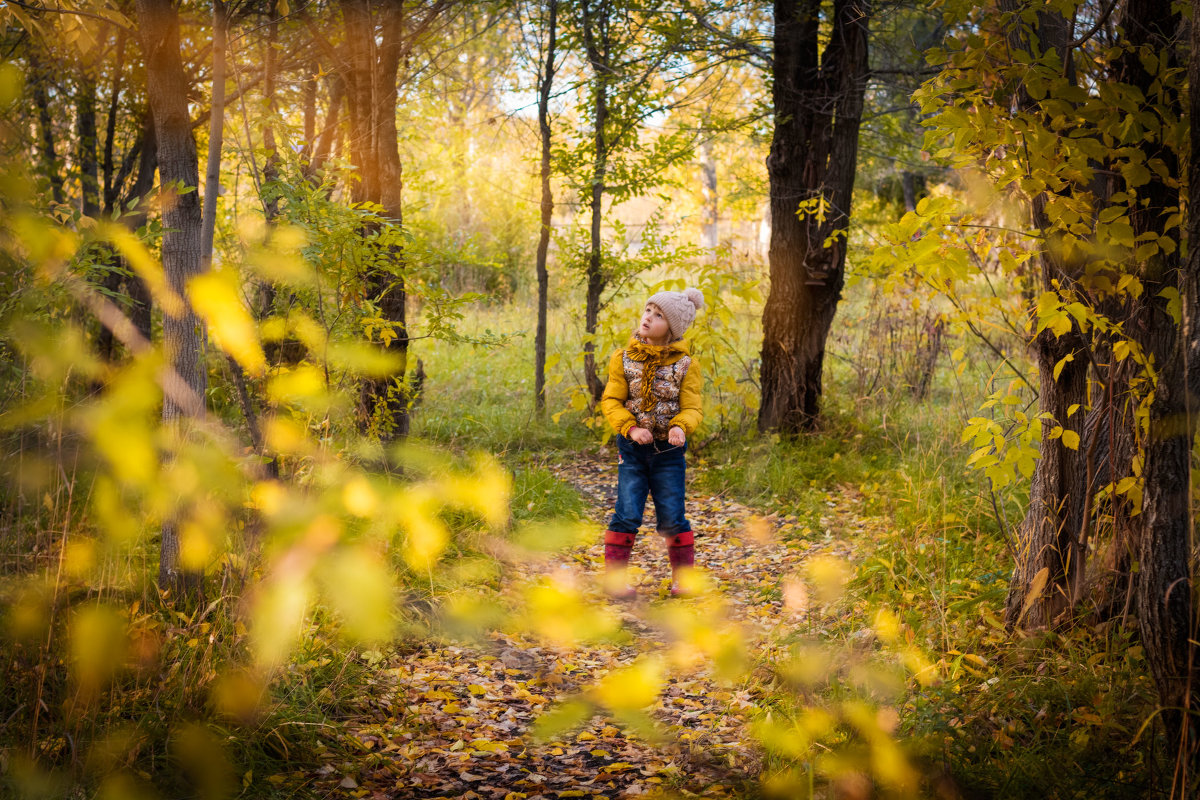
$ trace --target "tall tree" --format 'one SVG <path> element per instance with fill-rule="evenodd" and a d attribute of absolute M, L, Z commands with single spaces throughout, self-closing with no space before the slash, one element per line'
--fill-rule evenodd
<path fill-rule="evenodd" d="M 1137 241 L 1154 241 L 1157 245 L 1134 265 L 1145 289 L 1128 325 L 1129 333 L 1158 368 L 1149 406 L 1145 447 L 1143 529 L 1137 535 L 1137 615 L 1141 639 L 1158 692 L 1169 743 L 1176 758 L 1173 788 L 1181 798 L 1196 795 L 1195 777 L 1200 767 L 1200 672 L 1194 578 L 1191 567 L 1194 549 L 1190 470 L 1195 430 L 1195 403 L 1200 385 L 1199 341 L 1194 337 L 1199 259 L 1195 251 L 1200 239 L 1196 192 L 1188 205 L 1191 248 L 1183 261 L 1176 222 L 1182 209 L 1178 179 L 1181 156 L 1189 161 L 1192 193 L 1200 175 L 1200 147 L 1193 133 L 1190 153 L 1184 153 L 1181 124 L 1166 128 L 1162 137 L 1142 137 L 1137 144 L 1143 163 L 1164 165 L 1145 176 L 1123 169 L 1110 177 L 1117 189 L 1133 194 L 1142 201 L 1131 209 L 1130 220 Z M 1129 0 L 1120 21 L 1130 44 L 1115 63 L 1114 79 L 1140 89 L 1164 119 L 1185 121 L 1180 86 L 1165 77 L 1178 69 L 1176 50 L 1182 19 L 1169 0 Z M 1193 6 L 1189 76 L 1192 88 L 1190 120 L 1194 132 L 1200 117 L 1196 79 L 1200 79 L 1199 33 L 1200 13 Z M 1181 330 L 1183 308 L 1191 318 Z M 1146 52 L 1157 54 L 1153 63 L 1142 56 Z"/>
<path fill-rule="evenodd" d="M 556 67 L 557 24 L 558 0 L 548 0 L 546 11 L 547 15 L 545 49 L 545 55 L 538 76 L 539 101 L 538 106 L 538 121 L 541 145 L 540 179 L 541 183 L 541 220 L 536 257 L 537 291 L 537 320 L 535 338 L 535 406 L 539 413 L 545 410 L 545 376 L 549 280 L 547 261 L 554 205 L 551 187 L 551 131 L 549 115 L 549 106 Z"/>
<path fill-rule="evenodd" d="M 203 417 L 207 378 L 203 358 L 207 336 L 203 325 L 186 300 L 186 283 L 203 270 L 202 217 L 199 196 L 198 158 L 188 106 L 189 83 L 180 54 L 180 26 L 177 8 L 170 0 L 136 0 L 137 20 L 145 62 L 149 105 L 154 116 L 159 170 L 164 196 L 162 216 L 163 226 L 162 258 L 166 281 L 176 300 L 163 309 L 163 342 L 170 368 L 164 393 L 163 422 L 173 426 Z M 163 525 L 158 583 L 164 588 L 186 589 L 188 579 L 179 569 L 179 535 L 176 526 L 169 521 Z"/>
<path fill-rule="evenodd" d="M 28 57 L 30 66 L 29 79 L 32 90 L 34 103 L 37 109 L 40 138 L 41 169 L 49 180 L 53 199 L 57 203 L 64 202 L 63 181 L 58 156 L 49 93 L 47 88 L 50 83 L 50 76 L 40 57 L 36 43 L 31 45 Z"/>
<path fill-rule="evenodd" d="M 1034 471 L 1028 508 L 1021 527 L 1016 563 L 1006 605 L 1006 624 L 1050 625 L 1074 604 L 1087 555 L 1079 546 L 1087 512 L 1085 500 L 1086 463 L 1061 435 L 1052 437 L 1052 427 L 1045 428 L 1040 457 Z M 1039 369 L 1039 410 L 1078 434 L 1081 418 L 1070 412 L 1087 404 L 1088 348 L 1079 324 L 1065 331 L 1044 328 L 1031 344 Z M 1070 36 L 1072 22 L 1050 8 L 1036 14 L 1032 28 L 1025 24 L 1017 1 L 1003 0 L 999 5 L 1011 21 L 1006 37 L 1011 53 L 1024 54 L 1036 63 L 1062 64 L 1066 80 L 1074 82 Z M 1046 210 L 1058 198 L 1048 189 L 1035 195 L 1030 203 L 1031 223 L 1042 235 L 1043 246 L 1037 253 L 1042 291 L 1052 291 L 1055 286 L 1074 287 L 1081 266 L 1077 259 L 1066 259 Z M 1013 106 L 1031 119 L 1044 124 L 1042 113 L 1024 85 L 1012 84 Z"/>
<path fill-rule="evenodd" d="M 762 397 L 758 419 L 759 429 L 793 433 L 814 427 L 819 415 L 825 345 L 844 284 L 844 267 L 860 126 L 868 68 L 868 24 L 872 10 L 869 0 L 833 0 L 829 34 L 823 51 L 820 47 L 822 3 L 817 0 L 775 0 L 774 11 L 773 98 L 775 127 L 767 163 L 772 224 L 769 253 L 770 288 L 763 314 L 764 334 L 760 375 Z"/>
<path fill-rule="evenodd" d="M 597 331 L 602 293 L 607 283 L 603 268 L 601 230 L 603 215 L 603 200 L 606 188 L 610 142 L 607 128 L 609 112 L 609 87 L 614 74 L 611 28 L 613 12 L 611 0 L 599 0 L 594 7 L 590 0 L 582 0 L 580 6 L 580 21 L 587 60 L 593 75 L 591 90 L 591 125 L 593 129 L 593 144 L 590 198 L 590 249 L 586 268 L 585 331 L 590 337 Z M 604 383 L 597 371 L 595 356 L 595 343 L 589 338 L 584 345 L 584 372 L 590 394 L 597 402 L 603 393 Z"/>
<path fill-rule="evenodd" d="M 351 195 L 356 202 L 377 203 L 385 217 L 398 228 L 403 226 L 403 172 L 398 146 L 397 115 L 399 66 L 417 40 L 449 6 L 448 0 L 434 0 L 426 5 L 410 8 L 401 0 L 375 7 L 369 0 L 340 0 L 346 37 L 341 69 L 346 85 L 349 115 L 350 158 L 358 178 Z M 406 436 L 409 429 L 409 399 L 404 380 L 408 346 L 403 250 L 399 244 L 388 247 L 389 258 L 375 260 L 362 275 L 365 295 L 376 304 L 387 329 L 379 346 L 397 357 L 401 366 L 397 374 L 387 377 L 364 378 L 361 395 L 365 413 L 384 440 Z"/>
<path fill-rule="evenodd" d="M 688 63 L 673 62 L 680 69 L 671 83 L 662 78 L 668 64 L 678 55 L 692 30 L 684 26 L 680 13 L 649 12 L 635 0 L 579 0 L 571 42 L 581 46 L 589 76 L 581 84 L 580 118 L 585 122 L 574 151 L 565 153 L 566 170 L 587 210 L 589 235 L 586 253 L 581 260 L 585 286 L 584 377 L 588 395 L 598 402 L 605 385 L 595 359 L 596 339 L 606 288 L 627 278 L 618 259 L 605 256 L 604 226 L 606 201 L 616 204 L 662 184 L 667 166 L 679 159 L 689 157 L 696 132 L 679 130 L 644 139 L 646 118 L 692 104 L 697 100 L 686 85 Z"/>

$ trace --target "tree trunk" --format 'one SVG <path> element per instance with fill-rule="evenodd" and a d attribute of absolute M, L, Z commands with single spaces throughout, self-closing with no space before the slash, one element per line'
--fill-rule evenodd
<path fill-rule="evenodd" d="M 95 218 L 100 212 L 100 188 L 96 108 L 97 96 L 95 79 L 83 74 L 79 80 L 76 108 L 77 112 L 77 124 L 76 161 L 78 166 L 80 179 L 80 210 L 83 215 Z"/>
<path fill-rule="evenodd" d="M 1061 438 L 1050 439 L 1050 425 L 1044 425 L 1040 457 L 1035 467 L 1028 509 L 1021 527 L 1015 565 L 1006 602 L 1005 622 L 1008 627 L 1038 628 L 1050 626 L 1060 621 L 1060 616 L 1074 606 L 1076 588 L 1085 565 L 1086 553 L 1078 547 L 1085 520 L 1085 498 L 1086 468 L 1079 451 L 1066 448 Z M 1087 399 L 1088 359 L 1079 354 L 1085 352 L 1083 338 L 1074 333 L 1058 337 L 1045 329 L 1033 343 L 1040 376 L 1039 410 L 1049 413 L 1067 429 L 1078 428 L 1083 414 L 1067 415 L 1072 405 L 1083 406 Z M 1066 364 L 1056 381 L 1053 371 L 1061 359 L 1074 352 L 1076 359 Z"/>
<path fill-rule="evenodd" d="M 263 146 L 265 151 L 265 160 L 263 172 L 263 204 L 265 221 L 268 227 L 274 226 L 279 216 L 279 193 L 275 185 L 279 180 L 280 159 L 277 149 L 273 125 L 277 109 L 276 95 L 277 65 L 276 48 L 278 29 L 276 4 L 271 2 L 268 9 L 269 18 L 263 56 L 264 72 L 264 95 L 266 111 L 262 127 Z M 257 282 L 254 312 L 258 319 L 263 319 L 270 315 L 275 303 L 276 287 L 272 280 L 262 279 Z M 304 147 L 309 148 L 312 144 L 312 129 L 315 124 L 313 117 L 315 113 L 315 78 L 310 77 L 304 84 L 305 114 L 304 120 L 306 137 Z"/>
<path fill-rule="evenodd" d="M 835 0 L 830 38 L 818 61 L 820 0 L 777 0 L 774 7 L 774 84 L 775 128 L 767 164 L 771 196 L 770 289 L 763 315 L 764 334 L 760 381 L 762 396 L 758 420 L 760 430 L 776 430 L 790 434 L 813 428 L 819 418 L 825 345 L 843 288 L 846 237 L 856 164 L 858 136 L 868 64 L 869 0 Z M 813 213 L 797 216 L 799 202 L 816 202 Z"/>
<path fill-rule="evenodd" d="M 220 177 L 225 111 L 225 97 L 226 47 L 228 18 L 223 0 L 213 0 L 212 22 L 213 28 L 212 33 L 213 63 L 209 133 L 202 217 L 202 253 L 203 269 L 210 269 L 213 255 L 217 201 L 220 193 Z"/>
<path fill-rule="evenodd" d="M 313 152 L 313 146 L 316 139 L 316 120 L 318 85 L 318 64 L 315 59 L 307 65 L 308 76 L 303 82 L 303 116 L 304 138 L 301 152 L 303 160 L 311 160 Z M 276 34 L 277 26 L 273 21 L 271 39 L 273 43 Z"/>
<path fill-rule="evenodd" d="M 49 181 L 54 203 L 64 202 L 63 181 L 56 151 L 56 143 L 53 126 L 53 118 L 49 103 L 49 97 L 46 87 L 47 77 L 46 72 L 35 52 L 31 50 L 29 55 L 30 71 L 30 79 L 33 95 L 34 103 L 37 108 L 41 142 L 42 168 Z"/>
<path fill-rule="evenodd" d="M 549 104 L 555 69 L 558 0 L 548 0 L 548 26 L 545 61 L 539 83 L 538 121 L 541 138 L 541 163 L 540 167 L 541 187 L 541 221 L 536 256 L 537 296 L 537 323 L 535 337 L 535 407 L 539 414 L 545 411 L 545 372 L 547 337 L 548 297 L 548 275 L 547 262 L 554 204 L 551 189 L 551 129 L 549 121 Z"/>
<path fill-rule="evenodd" d="M 122 206 L 128 206 L 129 199 L 136 199 L 137 205 L 133 214 L 123 216 L 122 220 L 126 226 L 135 231 L 145 224 L 147 216 L 147 203 L 154 186 L 154 180 L 158 165 L 158 150 L 156 129 L 152 113 L 148 109 L 145 114 L 141 153 L 139 160 L 138 173 L 128 196 Z M 127 285 L 131 303 L 130 317 L 135 327 L 146 341 L 152 341 L 152 302 L 148 286 L 138 274 L 132 274 Z"/>
<path fill-rule="evenodd" d="M 102 168 L 102 200 L 104 213 L 109 214 L 113 211 L 120 187 L 114 176 L 115 165 L 114 154 L 117 124 L 122 85 L 125 69 L 125 55 L 127 32 L 123 28 L 118 31 L 112 85 L 106 122 L 106 130 Z M 127 172 L 122 172 L 121 181 L 127 176 Z M 135 149 L 131 147 L 130 154 Z"/>
<path fill-rule="evenodd" d="M 402 167 L 399 156 L 396 117 L 398 98 L 397 80 L 402 49 L 404 9 L 400 1 L 380 8 L 380 33 L 367 0 L 342 0 L 347 52 L 345 73 L 350 109 L 351 161 L 359 171 L 360 180 L 352 194 L 356 202 L 374 202 L 381 206 L 383 215 L 402 228 Z M 391 324 L 392 335 L 381 348 L 399 356 L 400 369 L 392 377 L 363 379 L 361 394 L 366 419 L 386 442 L 406 436 L 410 428 L 409 399 L 404 382 L 408 347 L 405 286 L 402 273 L 403 253 L 399 246 L 392 247 L 389 262 L 371 264 L 362 277 L 366 295 L 378 303 L 381 318 Z"/>
<path fill-rule="evenodd" d="M 917 178 L 916 174 L 907 170 L 900 172 L 900 180 L 903 199 L 906 211 L 913 212 L 916 208 L 916 188 Z"/>
<path fill-rule="evenodd" d="M 710 262 L 715 260 L 717 248 L 719 244 L 719 205 L 717 177 L 717 165 L 712 154 L 712 142 L 709 134 L 701 141 L 700 150 L 701 190 L 703 201 L 701 246 L 707 250 L 707 257 Z"/>
<path fill-rule="evenodd" d="M 1081 434 L 1079 449 L 1065 447 L 1062 438 L 1050 439 L 1051 425 L 1044 426 L 1040 457 L 1035 466 L 1029 505 L 1020 529 L 1018 550 L 1006 602 L 1005 624 L 1010 628 L 1035 628 L 1058 624 L 1075 607 L 1086 564 L 1085 531 L 1089 523 L 1086 453 L 1089 443 L 1083 440 L 1084 414 L 1068 415 L 1072 406 L 1084 407 L 1087 400 L 1087 372 L 1090 362 L 1088 340 L 1075 328 L 1060 337 L 1045 329 L 1032 343 L 1040 374 L 1039 411 L 1048 414 L 1066 430 Z M 1037 13 L 1034 35 L 1028 37 L 1018 21 L 1020 8 L 1014 0 L 1003 0 L 1001 8 L 1014 19 L 1008 37 L 1011 51 L 1033 53 L 1032 39 L 1037 41 L 1044 52 L 1056 48 L 1073 81 L 1074 68 L 1067 42 L 1070 38 L 1071 22 L 1051 10 Z M 1071 290 L 1080 265 L 1062 263 L 1053 255 L 1061 249 L 1048 240 L 1038 259 L 1042 291 L 1053 291 L 1060 283 L 1065 290 Z M 1044 194 L 1033 198 L 1031 216 L 1034 226 L 1045 234 L 1051 228 L 1044 210 L 1048 199 Z M 1021 86 L 1014 101 L 1022 108 L 1029 108 L 1033 100 Z M 1056 381 L 1054 368 L 1068 355 L 1075 359 L 1066 363 Z"/>
<path fill-rule="evenodd" d="M 1190 559 L 1193 553 L 1190 489 L 1191 446 L 1195 432 L 1189 388 L 1195 388 L 1200 365 L 1184 358 L 1195 355 L 1196 341 L 1181 340 L 1179 328 L 1168 312 L 1168 299 L 1160 293 L 1172 289 L 1194 300 L 1198 261 L 1194 246 L 1189 250 L 1187 263 L 1181 263 L 1179 241 L 1171 253 L 1160 252 L 1138 265 L 1145 291 L 1138 302 L 1138 312 L 1126 329 L 1158 367 L 1145 447 L 1144 502 L 1135 577 L 1139 629 L 1150 670 L 1157 687 L 1170 750 L 1177 762 L 1172 786 L 1181 798 L 1195 794 L 1194 777 L 1200 765 L 1200 724 L 1195 715 L 1200 706 L 1200 686 L 1196 675 L 1197 630 Z M 1118 80 L 1140 88 L 1149 96 L 1158 78 L 1148 73 L 1137 54 L 1148 49 L 1159 54 L 1163 71 L 1176 68 L 1175 40 L 1182 21 L 1168 0 L 1131 0 L 1125 5 L 1122 25 L 1131 46 L 1116 62 Z M 1181 198 L 1178 184 L 1153 173 L 1149 182 L 1135 189 L 1142 202 L 1129 214 L 1135 235 L 1176 236 L 1166 225 L 1169 216 L 1179 210 Z M 1169 142 L 1156 142 L 1147 137 L 1138 142 L 1148 161 L 1162 159 L 1168 176 L 1179 175 L 1180 163 Z M 1167 119 L 1183 114 L 1182 97 L 1168 89 L 1158 107 Z M 1200 222 L 1196 221 L 1195 206 L 1189 202 L 1191 242 L 1200 242 Z M 1193 140 L 1189 175 L 1200 175 L 1200 150 Z M 1200 58 L 1194 48 L 1190 53 L 1189 77 L 1200 78 Z M 1190 123 L 1200 123 L 1200 103 L 1194 90 L 1190 102 Z M 1200 34 L 1194 26 L 1200 17 L 1193 9 L 1192 48 L 1200 44 Z"/>
<path fill-rule="evenodd" d="M 341 110 L 345 97 L 345 79 L 335 75 L 330 77 L 329 84 L 329 104 L 326 117 L 326 122 L 319 135 L 313 148 L 311 157 L 304 169 L 305 176 L 312 180 L 323 167 L 333 148 L 334 139 L 339 129 L 339 119 Z"/>
<path fill-rule="evenodd" d="M 204 356 L 207 335 L 198 317 L 186 302 L 186 281 L 203 271 L 202 218 L 197 190 L 199 182 L 197 153 L 187 104 L 188 84 L 180 53 L 179 19 L 175 6 L 167 0 L 136 0 L 137 18 L 145 59 L 149 104 L 154 116 L 157 138 L 158 166 L 164 188 L 173 187 L 174 193 L 164 198 L 162 215 L 163 227 L 162 259 L 168 287 L 183 301 L 180 307 L 164 309 L 163 340 L 170 368 L 164 381 L 163 424 L 176 425 L 202 417 L 207 383 Z M 184 594 L 194 581 L 179 570 L 179 532 L 172 521 L 163 525 L 160 558 L 159 585 Z"/>
<path fill-rule="evenodd" d="M 584 372 L 589 394 L 597 403 L 603 394 L 605 383 L 597 372 L 594 336 L 597 330 L 602 294 L 607 284 L 607 278 L 603 270 L 601 240 L 602 206 L 606 185 L 608 149 L 605 127 L 609 113 L 607 91 L 611 73 L 609 28 L 611 11 L 608 0 L 600 0 L 594 14 L 588 0 L 583 0 L 581 7 L 582 25 L 588 59 L 593 72 L 593 101 L 594 151 L 590 205 L 590 250 L 586 274 Z"/>
<path fill-rule="evenodd" d="M 403 4 L 398 2 L 382 10 L 382 33 L 376 84 L 379 96 L 374 107 L 374 129 L 378 131 L 375 143 L 379 166 L 379 202 L 385 215 L 399 228 L 403 228 L 403 171 L 399 154 L 396 116 L 398 103 L 398 74 L 400 61 L 403 18 Z M 391 247 L 392 268 L 375 267 L 369 273 L 369 291 L 378 298 L 382 319 L 393 324 L 396 336 L 383 346 L 386 351 L 397 354 L 401 366 L 396 377 L 375 382 L 373 389 L 373 402 L 391 424 L 391 439 L 407 437 L 410 427 L 410 396 L 405 387 L 408 347 L 406 307 L 407 296 L 402 269 L 404 255 L 401 245 Z"/>
<path fill-rule="evenodd" d="M 98 155 L 97 92 L 95 79 L 82 71 L 78 81 L 76 100 L 76 154 L 75 159 L 79 174 L 80 188 L 79 209 L 82 215 L 94 219 L 100 216 L 101 208 L 100 162 Z M 101 269 L 100 284 L 107 292 L 119 293 L 122 275 L 116 270 L 117 260 L 112 248 L 100 247 L 96 254 L 98 265 Z M 109 362 L 113 359 L 115 350 L 111 330 L 101 323 L 98 327 L 97 346 L 102 358 Z M 111 155 L 106 146 L 105 173 L 111 170 Z M 112 114 L 110 110 L 110 128 Z"/>

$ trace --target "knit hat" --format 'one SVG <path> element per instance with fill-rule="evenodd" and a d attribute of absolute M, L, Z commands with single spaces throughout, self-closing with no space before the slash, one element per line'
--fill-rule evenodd
<path fill-rule="evenodd" d="M 672 340 L 681 339 L 694 320 L 697 311 L 705 307 L 704 296 L 698 289 L 690 287 L 681 292 L 667 291 L 661 291 L 651 296 L 646 302 L 659 307 L 668 322 Z"/>

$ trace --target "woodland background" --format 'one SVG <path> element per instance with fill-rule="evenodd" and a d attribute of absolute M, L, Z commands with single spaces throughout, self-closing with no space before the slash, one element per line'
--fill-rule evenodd
<path fill-rule="evenodd" d="M 793 615 L 768 649 L 750 648 L 701 601 L 677 604 L 677 643 L 751 707 L 736 796 L 1187 797 L 1197 772 L 1194 401 L 1200 394 L 1196 228 L 1189 204 L 1200 38 L 1193 5 L 1162 0 L 721 2 L 368 0 L 66 1 L 57 4 L 0 2 L 0 439 L 2 443 L 0 785 L 18 797 L 435 796 L 329 774 L 367 759 L 350 730 L 382 678 L 435 646 L 481 646 L 498 631 L 563 648 L 620 639 L 623 624 L 589 582 L 512 576 L 538 559 L 563 558 L 594 574 L 603 515 L 577 464 L 613 451 L 597 408 L 605 356 L 624 342 L 648 293 L 697 285 L 709 300 L 691 335 L 705 374 L 706 422 L 690 441 L 691 490 L 721 524 L 731 503 L 751 510 L 741 539 L 808 551 L 839 544 L 784 575 L 761 563 L 757 604 Z M 639 660 L 547 712 L 529 736 L 554 742 L 598 714 L 635 737 L 665 736 L 650 713 L 665 677 Z M 700 575 L 704 597 L 719 597 L 725 577 Z M 863 526 L 841 513 L 848 497 L 875 523 Z M 416 742 L 429 734 L 416 715 L 399 723 Z"/>

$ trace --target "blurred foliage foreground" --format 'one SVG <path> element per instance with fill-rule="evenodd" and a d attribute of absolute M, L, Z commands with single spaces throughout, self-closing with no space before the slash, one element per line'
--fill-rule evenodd
<path fill-rule="evenodd" d="M 348 420 L 350 376 L 379 368 L 368 352 L 325 341 L 335 373 L 301 365 L 269 376 L 263 435 L 279 476 L 216 413 L 184 425 L 161 425 L 163 388 L 173 386 L 161 348 L 126 336 L 127 359 L 101 363 L 88 343 L 100 318 L 121 331 L 118 303 L 95 288 L 96 253 L 115 252 L 150 285 L 161 308 L 175 304 L 151 250 L 122 227 L 35 208 L 34 187 L 14 164 L 0 164 L 0 369 L 0 440 L 4 444 L 0 577 L 0 787 L 26 797 L 294 796 L 317 792 L 317 768 L 350 740 L 339 731 L 392 655 L 424 641 L 503 630 L 553 648 L 629 640 L 620 615 L 564 571 L 512 568 L 579 541 L 578 525 L 554 520 L 555 502 L 541 513 L 491 456 L 457 457 L 411 445 L 386 450 L 355 435 Z M 857 485 L 878 519 L 857 532 L 823 517 L 837 497 L 808 491 L 816 506 L 787 519 L 748 521 L 742 538 L 766 546 L 778 528 L 784 545 L 812 551 L 799 575 L 778 575 L 762 562 L 762 604 L 789 608 L 784 638 L 764 646 L 761 632 L 732 623 L 707 577 L 696 576 L 699 602 L 670 604 L 661 614 L 672 646 L 645 651 L 549 709 L 531 733 L 552 740 L 598 713 L 648 741 L 664 735 L 650 710 L 672 677 L 699 668 L 730 686 L 749 687 L 756 703 L 747 733 L 766 756 L 756 793 L 803 797 L 829 788 L 848 796 L 955 796 L 955 784 L 942 771 L 976 770 L 990 788 L 1027 774 L 1030 785 L 1052 777 L 1045 766 L 1075 759 L 1112 766 L 1116 782 L 1144 767 L 1135 729 L 1141 710 L 1107 689 L 1124 684 L 1138 657 L 1124 642 L 1008 643 L 991 608 L 1003 591 L 1000 541 L 943 509 L 969 496 L 961 487 L 938 503 L 888 510 L 886 498 L 928 496 L 948 465 L 932 450 L 926 463 L 897 463 L 896 449 L 863 424 L 796 451 L 762 440 L 753 453 L 738 440 L 719 444 L 701 459 L 713 491 L 795 499 L 798 487 Z M 215 349 L 206 356 L 211 374 L 237 365 L 254 376 L 264 367 L 261 331 L 242 304 L 235 281 L 217 270 L 191 282 L 188 299 L 208 325 Z M 277 281 L 320 282 L 296 257 L 295 233 L 280 231 L 282 243 L 251 254 L 244 263 Z M 155 582 L 163 526 L 179 531 L 185 583 L 163 592 Z M 19 99 L 19 74 L 0 69 L 0 110 Z M 1096 797 L 1105 793 L 1073 774 L 1059 777 Z M 1113 797 L 1135 785 L 1113 782 Z"/>
<path fill-rule="evenodd" d="M 211 346 L 202 356 L 210 376 L 238 368 L 257 378 L 267 372 L 263 344 L 275 322 L 256 323 L 241 299 L 239 277 L 218 268 L 191 279 L 182 298 L 170 291 L 153 248 L 119 223 L 83 217 L 66 206 L 42 203 L 32 179 L 12 160 L 0 162 L 0 249 L 4 285 L 0 297 L 3 469 L 0 652 L 0 787 L 24 797 L 292 796 L 317 790 L 318 767 L 349 740 L 339 730 L 389 657 L 420 640 L 503 629 L 553 647 L 627 639 L 618 613 L 595 600 L 595 590 L 554 572 L 531 570 L 527 581 L 500 580 L 510 565 L 578 541 L 580 528 L 545 514 L 513 513 L 513 477 L 489 455 L 458 457 L 408 444 L 387 449 L 353 431 L 354 377 L 388 369 L 364 345 L 324 340 L 325 365 L 283 367 L 266 377 L 261 450 L 244 446 L 238 426 L 211 410 L 202 418 L 162 423 L 163 395 L 182 390 L 161 346 L 140 338 L 96 278 L 105 269 L 127 269 L 143 278 L 164 314 L 189 302 L 207 327 Z M 744 636 L 715 602 L 700 601 L 668 612 L 673 646 L 641 654 L 550 709 L 531 733 L 550 740 L 600 713 L 650 741 L 663 735 L 649 713 L 671 674 L 706 669 L 728 684 L 745 683 L 756 668 Z M 866 748 L 857 756 L 821 761 L 822 775 L 868 775 L 904 795 L 916 791 L 916 775 L 889 734 L 893 718 L 856 698 L 837 711 L 812 711 L 795 720 L 765 712 L 757 729 L 764 743 L 782 748 L 781 779 L 793 765 L 812 782 L 816 741 L 851 729 Z M 297 287 L 320 286 L 321 276 L 299 257 L 301 233 L 281 228 L 265 247 L 246 243 L 244 266 L 260 279 Z M 816 560 L 813 569 L 814 596 L 830 602 L 846 575 L 836 561 Z M 180 581 L 156 582 L 164 528 L 178 532 Z M 105 363 L 93 351 L 100 323 L 126 347 L 124 358 Z M 0 109 L 19 101 L 21 75 L 7 67 L 0 70 Z M 906 644 L 902 661 L 926 676 L 930 666 Z M 711 587 L 697 575 L 696 593 L 712 597 Z"/>

